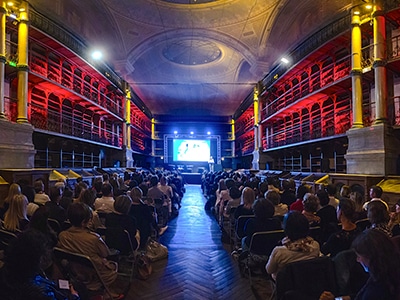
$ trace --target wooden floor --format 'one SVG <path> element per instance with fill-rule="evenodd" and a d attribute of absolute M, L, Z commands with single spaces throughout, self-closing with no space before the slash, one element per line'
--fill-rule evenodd
<path fill-rule="evenodd" d="M 206 213 L 204 209 L 205 200 L 199 185 L 187 185 L 179 216 L 169 223 L 169 228 L 161 238 L 160 242 L 168 247 L 169 251 L 168 259 L 154 263 L 152 276 L 146 281 L 135 279 L 132 283 L 125 299 L 131 300 L 136 299 L 189 299 L 193 300 L 216 299 L 268 299 L 270 292 L 270 284 L 261 278 L 257 280 L 252 289 L 248 278 L 242 278 L 238 269 L 237 262 L 232 259 L 228 245 L 224 245 L 221 241 L 221 233 L 218 225 L 214 218 Z"/>

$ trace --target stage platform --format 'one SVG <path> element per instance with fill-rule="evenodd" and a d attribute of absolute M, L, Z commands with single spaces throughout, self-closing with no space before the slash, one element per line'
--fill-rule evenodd
<path fill-rule="evenodd" d="M 201 184 L 201 178 L 202 174 L 198 173 L 182 173 L 183 179 L 184 177 L 184 182 L 188 184 Z"/>

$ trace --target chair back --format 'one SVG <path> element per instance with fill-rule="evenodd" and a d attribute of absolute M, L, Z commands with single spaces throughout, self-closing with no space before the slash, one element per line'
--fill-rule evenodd
<path fill-rule="evenodd" d="M 287 264 L 282 270 L 277 273 L 276 288 L 277 299 L 280 300 L 285 299 L 285 295 L 290 295 L 296 299 L 301 299 L 309 297 L 311 299 L 319 299 L 319 298 L 323 291 L 330 291 L 335 295 L 337 289 L 336 285 L 334 265 L 329 257 L 320 257 L 316 258 L 294 262 Z"/>
<path fill-rule="evenodd" d="M 99 284 L 98 290 L 104 290 L 112 300 L 112 294 L 108 287 L 104 282 L 95 264 L 89 256 L 84 255 L 77 253 L 72 252 L 56 247 L 55 247 L 53 251 L 55 259 L 55 262 L 65 278 L 68 278 L 69 280 L 77 282 L 80 286 L 87 286 L 91 281 L 96 280 Z"/>
<path fill-rule="evenodd" d="M 269 256 L 273 250 L 285 236 L 285 234 L 283 230 L 277 230 L 275 231 L 271 231 L 257 232 L 252 235 L 250 243 L 249 250 L 250 252 L 255 254 Z"/>
<path fill-rule="evenodd" d="M 48 218 L 48 223 L 49 225 L 57 235 L 61 232 L 61 226 L 60 224 L 56 219 Z"/>
<path fill-rule="evenodd" d="M 355 223 L 360 230 L 363 231 L 368 227 L 372 226 L 371 225 L 371 224 L 368 218 L 364 218 L 366 219 L 361 219 L 356 221 Z"/>
<path fill-rule="evenodd" d="M 15 233 L 2 229 L 0 229 L 0 250 L 5 250 L 12 241 L 17 239 L 17 235 Z"/>
<path fill-rule="evenodd" d="M 107 227 L 105 230 L 105 241 L 107 245 L 110 249 L 115 249 L 119 250 L 121 255 L 128 255 L 134 252 L 136 248 L 136 246 L 134 249 L 133 241 L 131 240 L 129 232 L 120 227 Z M 136 243 L 135 244 L 137 247 Z"/>
<path fill-rule="evenodd" d="M 247 221 L 252 218 L 256 218 L 255 217 L 254 215 L 241 215 L 243 216 L 239 216 L 239 217 L 236 221 L 235 231 L 236 233 L 237 238 L 240 239 L 244 237 L 245 235 L 244 228 Z"/>

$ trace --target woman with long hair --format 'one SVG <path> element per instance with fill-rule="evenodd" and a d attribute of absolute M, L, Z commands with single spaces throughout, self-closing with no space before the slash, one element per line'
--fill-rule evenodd
<path fill-rule="evenodd" d="M 3 218 L 5 213 L 8 209 L 12 200 L 12 198 L 16 195 L 17 195 L 21 194 L 21 190 L 20 186 L 16 183 L 14 183 L 10 185 L 8 194 L 3 203 L 1 203 L 0 208 L 0 218 Z"/>
<path fill-rule="evenodd" d="M 3 225 L 6 230 L 14 232 L 17 231 L 23 231 L 29 223 L 27 215 L 27 209 L 28 201 L 25 195 L 20 194 L 16 194 L 11 200 L 9 209 L 5 212 L 4 221 Z"/>
<path fill-rule="evenodd" d="M 361 233 L 353 242 L 352 247 L 356 253 L 358 262 L 362 265 L 365 271 L 369 273 L 370 277 L 365 284 L 356 295 L 355 300 L 373 300 L 377 299 L 384 300 L 396 300 L 400 299 L 400 255 L 395 248 L 394 244 L 388 236 L 380 230 L 372 229 L 368 229 Z M 321 295 L 320 300 L 331 300 L 335 299 L 332 293 L 326 291 Z M 349 300 L 350 296 L 344 296 L 340 298 L 344 300 Z"/>

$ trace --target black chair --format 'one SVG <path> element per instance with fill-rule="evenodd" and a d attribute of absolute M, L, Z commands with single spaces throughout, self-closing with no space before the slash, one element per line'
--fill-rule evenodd
<path fill-rule="evenodd" d="M 366 219 L 361 219 L 356 221 L 355 223 L 360 230 L 363 231 L 367 228 L 371 226 L 371 224 L 368 218 L 364 218 Z"/>
<path fill-rule="evenodd" d="M 272 251 L 280 242 L 285 236 L 284 230 L 277 230 L 275 231 L 271 231 L 257 232 L 252 235 L 250 242 L 248 255 L 244 262 L 245 264 L 245 269 L 248 273 L 250 281 L 250 285 L 252 285 L 252 272 L 256 270 L 257 271 L 261 271 L 263 274 L 265 266 Z"/>
<path fill-rule="evenodd" d="M 252 218 L 256 218 L 255 217 L 254 215 L 242 215 L 244 216 L 239 216 L 237 220 L 236 219 L 235 230 L 235 245 L 239 246 L 239 248 L 241 244 L 241 240 L 245 235 L 244 228 L 247 221 Z"/>
<path fill-rule="evenodd" d="M 79 291 L 80 294 L 95 294 L 99 293 L 102 295 L 107 294 L 112 300 L 113 296 L 108 286 L 104 282 L 97 269 L 96 265 L 89 256 L 84 255 L 77 253 L 70 252 L 66 250 L 59 248 L 55 247 L 53 251 L 54 252 L 55 262 L 57 266 L 62 273 L 63 277 L 75 283 L 81 287 L 87 287 L 88 283 L 94 281 L 94 280 L 99 283 L 99 289 L 95 291 L 93 290 L 89 290 L 85 288 L 85 291 Z"/>
<path fill-rule="evenodd" d="M 118 227 L 106 227 L 105 230 L 105 241 L 107 245 L 110 249 L 116 249 L 119 254 L 117 257 L 120 268 L 118 274 L 124 276 L 128 276 L 132 280 L 134 273 L 134 259 L 136 251 L 138 245 L 136 240 L 132 241 L 131 237 L 128 231 Z"/>
<path fill-rule="evenodd" d="M 48 219 L 48 223 L 49 225 L 57 235 L 62 231 L 60 223 L 55 219 L 49 218 Z"/>
<path fill-rule="evenodd" d="M 321 239 L 322 231 L 320 226 L 309 227 L 309 236 L 311 237 L 321 245 Z"/>
<path fill-rule="evenodd" d="M 17 235 L 15 233 L 2 229 L 0 229 L 0 250 L 5 250 L 12 241 L 17 239 Z"/>
<path fill-rule="evenodd" d="M 335 294 L 337 290 L 334 265 L 332 261 L 329 257 L 320 257 L 316 258 L 294 262 L 287 264 L 282 270 L 277 273 L 275 292 L 278 300 L 301 299 L 319 299 L 319 298 L 323 291 L 329 291 Z"/>

